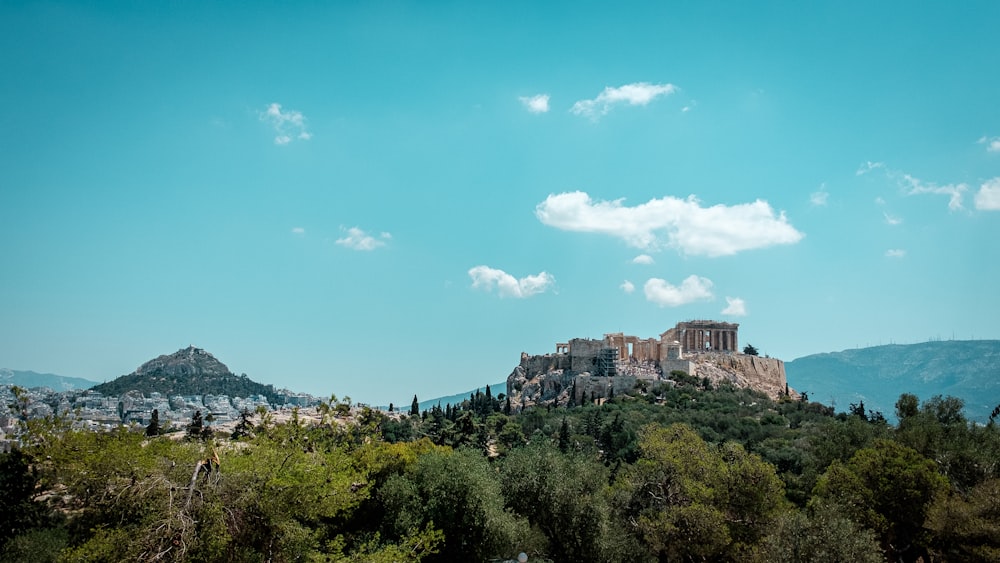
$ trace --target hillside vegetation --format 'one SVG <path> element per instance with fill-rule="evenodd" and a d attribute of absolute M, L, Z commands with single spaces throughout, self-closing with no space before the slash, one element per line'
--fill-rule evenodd
<path fill-rule="evenodd" d="M 992 340 L 971 341 L 938 341 L 905 345 L 887 345 L 806 356 L 784 364 L 789 385 L 800 391 L 806 391 L 810 398 L 843 410 L 851 403 L 862 401 L 872 408 L 891 413 L 895 400 L 901 392 L 910 392 L 920 396 L 949 395 L 963 399 L 967 417 L 985 424 L 995 404 L 1000 401 L 1000 341 Z"/>
<path fill-rule="evenodd" d="M 750 390 L 720 387 L 677 372 L 673 384 L 639 387 L 606 402 L 513 412 L 505 396 L 478 392 L 460 403 L 409 415 L 383 413 L 332 398 L 318 409 L 319 424 L 304 425 L 296 412 L 288 423 L 275 424 L 267 413 L 250 416 L 230 435 L 212 435 L 199 428 L 181 441 L 123 429 L 108 433 L 77 432 L 60 419 L 25 421 L 25 447 L 0 456 L 0 473 L 8 495 L 1 528 L 2 560 L 63 561 L 496 561 L 527 553 L 530 561 L 602 562 L 709 561 L 773 562 L 830 561 L 1000 561 L 1000 428 L 968 423 L 959 398 L 901 395 L 896 401 L 897 426 L 859 403 L 838 414 L 822 404 L 785 398 L 776 402 Z"/>

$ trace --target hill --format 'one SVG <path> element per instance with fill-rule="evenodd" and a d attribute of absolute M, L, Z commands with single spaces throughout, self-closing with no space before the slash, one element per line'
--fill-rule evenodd
<path fill-rule="evenodd" d="M 936 395 L 951 395 L 965 400 L 967 418 L 985 423 L 992 409 L 1000 403 L 1000 341 L 992 340 L 971 341 L 939 341 L 905 345 L 887 345 L 806 356 L 784 364 L 789 385 L 801 392 L 807 392 L 811 400 L 831 405 L 839 411 L 846 411 L 850 403 L 864 402 L 868 409 L 880 411 L 887 417 L 894 418 L 894 405 L 901 393 L 912 393 L 924 400 Z"/>
<path fill-rule="evenodd" d="M 133 390 L 141 391 L 145 396 L 155 391 L 169 396 L 176 395 L 200 395 L 209 394 L 247 397 L 253 395 L 265 395 L 269 401 L 274 401 L 276 393 L 273 386 L 254 382 L 245 375 L 234 375 L 228 367 L 205 350 L 190 346 L 169 355 L 162 355 L 143 364 L 132 373 L 103 384 L 97 385 L 93 389 L 106 395 L 115 396 Z"/>
<path fill-rule="evenodd" d="M 64 376 L 46 373 L 39 373 L 32 371 L 22 371 L 0 368 L 0 384 L 15 385 L 26 388 L 46 387 L 58 392 L 86 389 L 98 384 L 97 382 L 81 378 Z"/>
<path fill-rule="evenodd" d="M 432 408 L 439 405 L 443 408 L 448 404 L 455 406 L 462 403 L 462 401 L 469 399 L 470 395 L 474 395 L 477 391 L 481 391 L 485 393 L 486 385 L 464 393 L 460 393 L 453 395 L 439 397 L 426 400 L 420 401 L 418 396 L 418 402 L 421 412 Z M 506 382 L 499 382 L 488 385 L 494 398 L 497 394 L 506 393 Z M 404 403 L 400 403 L 396 408 L 403 409 L 408 412 L 412 399 Z"/>

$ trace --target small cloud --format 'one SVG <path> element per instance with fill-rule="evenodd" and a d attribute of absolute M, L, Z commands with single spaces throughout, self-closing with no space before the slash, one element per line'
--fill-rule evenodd
<path fill-rule="evenodd" d="M 906 256 L 906 251 L 902 249 L 890 249 L 885 252 L 885 256 L 891 258 L 902 258 Z"/>
<path fill-rule="evenodd" d="M 540 94 L 533 96 L 522 96 L 518 98 L 530 113 L 545 113 L 549 111 L 549 102 L 550 96 L 547 94 Z"/>
<path fill-rule="evenodd" d="M 967 184 L 952 184 L 941 186 L 931 183 L 925 183 L 918 179 L 908 174 L 902 174 L 900 182 L 906 190 L 906 195 L 930 194 L 949 195 L 949 209 L 953 211 L 963 209 L 963 195 L 968 189 Z"/>
<path fill-rule="evenodd" d="M 983 135 L 977 142 L 980 144 L 985 144 L 987 152 L 1000 152 L 1000 137 L 993 137 L 989 138 Z"/>
<path fill-rule="evenodd" d="M 481 265 L 472 268 L 467 272 L 472 280 L 472 288 L 481 288 L 488 292 L 492 291 L 495 286 L 498 290 L 498 294 L 502 297 L 525 298 L 545 291 L 551 287 L 555 281 L 553 276 L 544 271 L 536 275 L 531 275 L 518 279 L 502 270 Z"/>
<path fill-rule="evenodd" d="M 335 241 L 336 244 L 355 250 L 366 251 L 370 251 L 386 245 L 386 241 L 391 238 L 391 234 L 383 232 L 377 238 L 356 227 L 347 228 L 341 227 L 342 231 L 346 232 L 346 236 Z"/>
<path fill-rule="evenodd" d="M 654 263 L 654 260 L 652 256 L 645 254 L 641 254 L 637 256 L 631 261 L 635 264 L 649 265 Z"/>
<path fill-rule="evenodd" d="M 887 224 L 891 226 L 896 226 L 902 224 L 903 222 L 902 218 L 891 215 L 887 212 L 883 212 L 884 218 Z"/>
<path fill-rule="evenodd" d="M 734 316 L 746 316 L 746 308 L 745 301 L 740 298 L 731 298 L 727 296 L 726 299 L 727 303 L 727 307 L 722 310 L 720 314 Z"/>
<path fill-rule="evenodd" d="M 878 162 L 867 161 L 860 166 L 856 171 L 856 175 L 860 176 L 878 169 L 881 169 L 885 167 L 884 163 Z"/>
<path fill-rule="evenodd" d="M 644 82 L 622 85 L 618 88 L 606 87 L 595 99 L 582 100 L 575 102 L 570 111 L 575 114 L 584 116 L 596 121 L 602 116 L 610 112 L 614 106 L 622 104 L 645 106 L 658 97 L 671 94 L 677 91 L 677 87 L 671 84 L 652 84 Z"/>
<path fill-rule="evenodd" d="M 279 145 L 288 145 L 293 139 L 308 140 L 313 136 L 307 129 L 304 116 L 301 112 L 293 110 L 283 110 L 280 103 L 271 103 L 264 112 L 259 112 L 259 119 L 263 122 L 270 124 L 274 129 L 276 134 L 274 142 Z"/>
<path fill-rule="evenodd" d="M 820 185 L 819 190 L 810 194 L 810 203 L 814 206 L 825 206 L 827 205 L 829 193 L 826 190 L 826 184 L 824 183 Z"/>
<path fill-rule="evenodd" d="M 625 293 L 630 294 L 634 292 L 635 288 L 634 284 L 628 280 L 626 280 L 619 286 Z"/>
<path fill-rule="evenodd" d="M 701 300 L 708 300 L 712 298 L 711 288 L 713 284 L 709 279 L 692 275 L 682 281 L 680 286 L 675 286 L 660 278 L 651 278 L 644 284 L 644 292 L 647 300 L 662 307 L 667 306 L 674 307 Z"/>
<path fill-rule="evenodd" d="M 587 193 L 578 191 L 552 195 L 536 206 L 536 216 L 542 223 L 562 230 L 605 234 L 622 239 L 630 246 L 642 249 L 656 249 L 666 245 L 688 255 L 725 256 L 751 249 L 798 242 L 804 236 L 788 222 L 783 212 L 776 214 L 767 202 L 758 199 L 752 203 L 703 207 L 694 195 L 684 199 L 668 196 L 631 207 L 623 205 L 623 199 L 608 201 L 593 201 Z"/>
<path fill-rule="evenodd" d="M 305 235 L 306 231 L 305 228 L 299 227 L 295 227 L 291 229 L 292 233 L 300 236 Z"/>
<path fill-rule="evenodd" d="M 1000 177 L 996 177 L 982 184 L 979 190 L 976 194 L 974 203 L 977 210 L 1000 210 Z"/>
<path fill-rule="evenodd" d="M 885 199 L 880 196 L 875 198 L 874 202 L 878 205 L 885 205 L 886 203 Z"/>

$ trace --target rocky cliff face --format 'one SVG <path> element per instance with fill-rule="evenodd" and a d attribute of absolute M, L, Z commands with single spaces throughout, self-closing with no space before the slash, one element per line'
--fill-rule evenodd
<path fill-rule="evenodd" d="M 507 394 L 515 408 L 552 404 L 563 405 L 568 404 L 572 390 L 576 389 L 575 403 L 580 404 L 593 398 L 607 398 L 612 392 L 619 395 L 634 389 L 640 379 L 652 384 L 669 381 L 669 373 L 656 378 L 628 376 L 603 377 L 595 376 L 588 372 L 571 371 L 569 356 L 562 354 L 530 355 L 522 353 L 520 363 L 507 378 Z M 786 382 L 784 363 L 778 359 L 730 353 L 701 353 L 687 355 L 684 361 L 673 367 L 683 366 L 683 371 L 700 379 L 707 378 L 715 385 L 726 384 L 760 391 L 775 399 L 785 392 Z"/>

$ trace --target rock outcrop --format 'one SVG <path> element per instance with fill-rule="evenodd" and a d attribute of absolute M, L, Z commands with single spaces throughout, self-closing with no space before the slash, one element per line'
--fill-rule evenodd
<path fill-rule="evenodd" d="M 518 409 L 538 405 L 567 405 L 575 388 L 576 394 L 572 399 L 575 404 L 630 392 L 641 380 L 651 385 L 671 382 L 670 370 L 679 370 L 701 379 L 707 378 L 714 386 L 725 384 L 757 390 L 775 399 L 786 392 L 785 364 L 780 360 L 736 353 L 705 352 L 686 355 L 682 361 L 673 361 L 663 367 L 668 373 L 654 376 L 596 375 L 588 371 L 574 371 L 568 354 L 529 355 L 522 352 L 520 363 L 507 378 L 507 393 L 513 406 Z"/>

